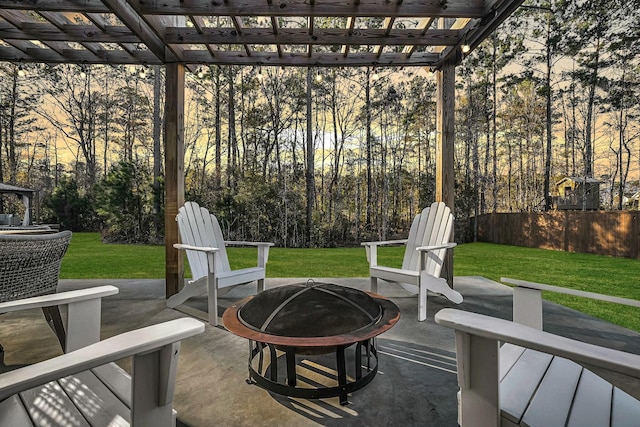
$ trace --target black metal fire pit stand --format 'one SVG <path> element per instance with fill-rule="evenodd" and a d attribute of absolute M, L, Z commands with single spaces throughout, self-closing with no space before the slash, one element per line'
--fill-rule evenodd
<path fill-rule="evenodd" d="M 263 291 L 254 297 L 250 296 L 227 308 L 223 315 L 224 326 L 231 332 L 249 340 L 248 381 L 274 393 L 297 398 L 311 399 L 339 397 L 341 405 L 348 404 L 348 394 L 363 387 L 372 381 L 378 371 L 378 354 L 374 339 L 395 325 L 400 317 L 399 309 L 394 303 L 382 296 L 333 284 L 308 282 L 282 286 Z M 303 379 L 304 368 L 319 374 L 326 374 L 333 366 L 336 370 L 329 375 L 334 377 L 334 382 L 328 383 L 310 378 Z"/>
<path fill-rule="evenodd" d="M 308 399 L 339 397 L 341 405 L 348 405 L 348 394 L 365 386 L 372 381 L 378 371 L 378 358 L 374 338 L 353 343 L 335 346 L 336 366 L 338 386 L 329 387 L 303 388 L 297 386 L 296 361 L 297 347 L 289 347 L 277 346 L 277 349 L 283 351 L 286 364 L 286 372 L 285 383 L 278 380 L 278 357 L 275 345 L 249 340 L 249 355 L 248 366 L 250 380 L 265 389 L 285 396 Z M 348 381 L 347 372 L 346 349 L 355 344 L 355 350 L 354 367 L 355 377 L 354 381 Z M 270 355 L 269 365 L 265 367 L 264 353 L 267 348 Z M 365 372 L 363 376 L 363 349 L 365 362 Z M 257 358 L 257 369 L 253 368 Z"/>

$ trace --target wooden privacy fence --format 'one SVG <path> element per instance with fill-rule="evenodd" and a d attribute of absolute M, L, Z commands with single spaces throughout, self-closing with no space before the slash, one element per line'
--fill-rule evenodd
<path fill-rule="evenodd" d="M 542 213 L 497 213 L 478 216 L 478 228 L 477 241 L 530 247 L 631 258 L 640 258 L 639 244 L 640 232 L 640 211 L 554 211 Z M 470 218 L 473 224 L 474 218 Z"/>

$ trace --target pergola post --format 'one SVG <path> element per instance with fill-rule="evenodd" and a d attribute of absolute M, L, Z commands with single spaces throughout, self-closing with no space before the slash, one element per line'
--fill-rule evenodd
<path fill-rule="evenodd" d="M 455 100 L 455 64 L 449 60 L 436 72 L 437 80 L 437 101 L 436 124 L 437 135 L 436 156 L 436 171 L 435 200 L 444 202 L 454 214 L 454 148 L 455 126 L 454 122 Z M 447 251 L 441 275 L 452 287 L 453 281 L 453 256 L 452 251 Z"/>
<path fill-rule="evenodd" d="M 166 298 L 178 293 L 184 270 L 183 258 L 177 249 L 173 248 L 173 244 L 179 242 L 178 228 L 175 220 L 179 207 L 184 204 L 184 107 L 185 69 L 184 65 L 176 63 L 166 64 L 165 129 L 165 237 L 166 273 Z"/>

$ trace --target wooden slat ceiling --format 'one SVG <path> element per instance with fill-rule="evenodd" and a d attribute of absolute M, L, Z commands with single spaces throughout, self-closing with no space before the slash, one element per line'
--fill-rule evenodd
<path fill-rule="evenodd" d="M 447 61 L 461 59 L 461 47 L 466 44 L 472 50 L 518 7 L 522 0 L 183 0 L 0 0 L 0 61 L 95 64 L 159 64 L 177 62 L 189 65 L 204 64 L 226 64 L 280 66 L 426 66 L 436 70 Z"/>

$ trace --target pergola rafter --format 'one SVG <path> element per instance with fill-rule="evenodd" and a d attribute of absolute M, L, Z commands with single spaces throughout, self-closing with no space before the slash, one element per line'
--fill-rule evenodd
<path fill-rule="evenodd" d="M 302 67 L 383 67 L 424 66 L 437 73 L 437 96 L 436 199 L 454 208 L 454 187 L 453 170 L 455 67 L 467 52 L 477 48 L 524 0 L 222 0 L 214 2 L 210 0 L 0 0 L 0 61 L 90 65 L 99 64 L 166 65 L 165 148 L 165 221 L 166 291 L 167 297 L 178 292 L 183 270 L 182 259 L 172 245 L 179 241 L 175 217 L 184 200 L 184 124 L 185 68 L 194 71 L 200 65 L 293 66 Z M 453 261 L 450 257 L 443 271 L 451 278 Z"/>

